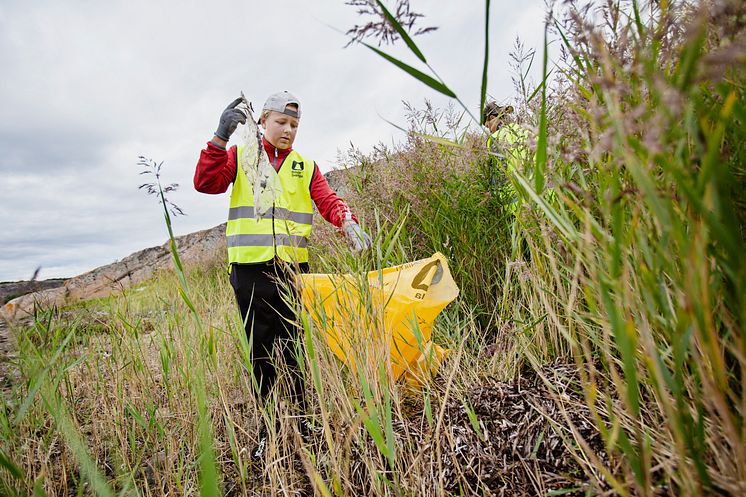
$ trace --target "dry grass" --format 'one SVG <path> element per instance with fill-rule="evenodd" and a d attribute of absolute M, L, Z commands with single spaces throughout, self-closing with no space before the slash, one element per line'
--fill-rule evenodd
<path fill-rule="evenodd" d="M 40 481 L 49 496 L 86 494 L 77 455 L 48 409 L 62 406 L 100 472 L 115 490 L 138 495 L 189 495 L 199 493 L 199 442 L 195 372 L 203 368 L 221 491 L 226 495 L 272 494 L 301 495 L 327 487 L 345 495 L 387 495 L 418 491 L 427 496 L 478 488 L 508 495 L 534 495 L 534 480 L 549 488 L 583 484 L 582 471 L 566 448 L 567 435 L 553 423 L 557 413 L 548 391 L 533 374 L 504 384 L 478 375 L 494 360 L 459 347 L 436 379 L 422 392 L 402 391 L 371 371 L 368 383 L 349 374 L 314 335 L 315 358 L 307 357 L 307 367 L 322 371 L 317 382 L 307 381 L 312 416 L 320 430 L 305 442 L 298 435 L 297 413 L 281 399 L 273 399 L 269 409 L 260 409 L 252 393 L 231 293 L 221 267 L 189 273 L 195 304 L 203 317 L 207 335 L 200 335 L 189 320 L 189 311 L 174 291 L 179 280 L 169 273 L 123 295 L 55 315 L 48 326 L 19 330 L 22 378 L 46 377 L 21 420 L 7 419 L 30 394 L 35 382 L 18 384 L 6 399 L 5 422 L 12 421 L 16 431 L 4 434 L 3 450 L 28 477 L 18 490 L 31 492 L 34 481 Z M 368 433 L 357 408 L 366 388 L 372 388 L 371 404 L 363 403 L 364 412 L 390 413 L 394 452 L 393 466 Z M 249 456 L 262 421 L 274 427 L 265 461 L 252 461 Z M 563 385 L 562 405 L 583 407 L 575 377 L 556 382 Z M 455 340 L 473 333 L 470 322 L 453 316 L 444 340 Z M 50 359 L 69 332 L 74 336 L 54 362 Z"/>

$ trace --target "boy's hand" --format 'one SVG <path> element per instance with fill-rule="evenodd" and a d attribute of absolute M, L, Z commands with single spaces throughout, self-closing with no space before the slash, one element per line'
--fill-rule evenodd
<path fill-rule="evenodd" d="M 239 123 L 244 124 L 246 123 L 247 117 L 245 113 L 236 107 L 244 101 L 244 97 L 239 97 L 232 102 L 222 113 L 218 127 L 214 135 L 227 142 L 232 134 L 236 129 Z"/>
<path fill-rule="evenodd" d="M 372 244 L 371 237 L 353 220 L 347 220 L 343 223 L 342 228 L 348 240 L 352 252 L 357 253 L 370 248 Z"/>

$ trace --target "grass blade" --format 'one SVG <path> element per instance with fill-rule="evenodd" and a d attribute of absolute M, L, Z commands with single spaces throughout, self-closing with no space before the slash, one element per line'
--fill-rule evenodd
<path fill-rule="evenodd" d="M 42 386 L 50 370 L 56 363 L 69 342 L 76 332 L 73 329 L 66 337 L 57 349 L 52 357 L 48 362 L 47 367 L 39 373 L 39 374 L 35 379 L 27 395 L 17 413 L 15 419 L 15 423 L 18 424 L 22 421 L 26 413 L 30 407 L 36 395 Z"/>
<path fill-rule="evenodd" d="M 546 83 L 548 76 L 547 72 L 548 60 L 548 49 L 547 32 L 548 28 L 545 24 L 544 41 L 543 68 L 543 78 L 541 86 L 542 96 L 539 130 L 539 134 L 537 142 L 536 159 L 536 165 L 534 173 L 534 187 L 536 192 L 540 194 L 544 188 L 545 182 L 544 174 L 547 161 L 547 122 L 546 99 Z"/>
<path fill-rule="evenodd" d="M 485 23 L 485 46 L 482 79 L 482 83 L 480 95 L 480 109 L 481 117 L 480 122 L 484 124 L 485 117 L 484 112 L 488 75 L 489 45 L 489 22 L 490 0 L 486 0 Z"/>
<path fill-rule="evenodd" d="M 0 452 L 0 467 L 5 468 L 15 479 L 20 480 L 24 480 L 24 474 L 22 470 L 8 457 L 5 454 L 1 449 Z"/>
<path fill-rule="evenodd" d="M 427 63 L 425 57 L 419 49 L 403 27 L 393 15 L 389 11 L 380 0 L 376 0 L 377 4 L 382 10 L 387 21 L 397 32 L 402 38 L 410 49 L 423 63 Z"/>
<path fill-rule="evenodd" d="M 218 497 L 220 494 L 218 483 L 218 478 L 215 455 L 213 448 L 213 438 L 210 417 L 205 396 L 205 386 L 203 377 L 198 380 L 197 395 L 198 419 L 199 443 L 200 450 L 199 461 L 199 466 L 200 470 L 199 475 L 200 497 Z"/>
<path fill-rule="evenodd" d="M 452 98 L 456 98 L 456 94 L 445 85 L 439 81 L 415 68 L 368 44 L 364 43 L 362 44 L 378 54 L 382 57 L 414 77 L 421 82 L 441 93 L 446 95 Z"/>
<path fill-rule="evenodd" d="M 424 133 L 414 133 L 418 136 L 420 136 L 425 139 L 434 143 L 440 144 L 448 147 L 465 148 L 465 145 L 461 143 L 445 138 L 432 135 Z"/>
<path fill-rule="evenodd" d="M 635 23 L 638 33 L 640 43 L 642 43 L 643 39 L 645 35 L 645 29 L 641 18 L 638 0 L 632 0 L 632 6 L 634 15 Z"/>
<path fill-rule="evenodd" d="M 95 494 L 101 497 L 114 497 L 115 494 L 103 475 L 89 454 L 84 441 L 81 435 L 75 426 L 67 410 L 59 399 L 55 397 L 49 398 L 43 394 L 42 397 L 49 413 L 55 421 L 58 429 L 68 444 L 80 467 L 80 471 L 85 479 L 89 482 L 91 487 Z"/>

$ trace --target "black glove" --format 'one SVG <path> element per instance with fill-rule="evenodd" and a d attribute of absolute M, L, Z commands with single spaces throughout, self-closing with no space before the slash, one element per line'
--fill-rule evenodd
<path fill-rule="evenodd" d="M 218 137 L 226 141 L 230 139 L 231 134 L 235 131 L 239 123 L 244 124 L 246 123 L 247 118 L 246 114 L 236 107 L 244 101 L 243 97 L 239 97 L 229 104 L 227 108 L 222 113 L 218 127 L 214 134 Z"/>

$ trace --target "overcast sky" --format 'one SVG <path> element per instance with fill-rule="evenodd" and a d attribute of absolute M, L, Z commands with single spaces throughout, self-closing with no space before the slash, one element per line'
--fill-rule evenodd
<path fill-rule="evenodd" d="M 0 222 L 0 281 L 27 279 L 41 266 L 40 278 L 69 277 L 122 258 L 135 251 L 163 243 L 167 235 L 156 201 L 136 188 L 143 181 L 136 164 L 139 154 L 164 162 L 164 181 L 181 183 L 180 190 L 170 197 L 189 214 L 175 219 L 175 232 L 182 234 L 214 226 L 225 221 L 229 195 L 213 196 L 196 193 L 191 183 L 199 152 L 211 137 L 224 107 L 242 91 L 259 109 L 269 93 L 287 89 L 300 98 L 304 114 L 294 148 L 317 161 L 324 172 L 334 168 L 338 150 L 346 150 L 351 142 L 367 153 L 378 142 L 391 144 L 403 141 L 403 134 L 384 120 L 406 125 L 403 99 L 421 107 L 425 98 L 442 107 L 448 101 L 362 46 L 343 47 L 347 40 L 341 33 L 362 19 L 343 0 L 205 1 L 3 1 L 0 5 Z M 427 14 L 421 25 L 438 26 L 438 30 L 415 39 L 433 67 L 472 110 L 478 112 L 484 39 L 484 1 L 411 0 L 413 10 Z M 489 78 L 489 93 L 506 102 L 514 94 L 507 58 L 517 35 L 530 47 L 541 49 L 544 11 L 542 0 L 492 1 Z M 403 46 L 383 48 L 413 64 L 417 61 Z"/>

